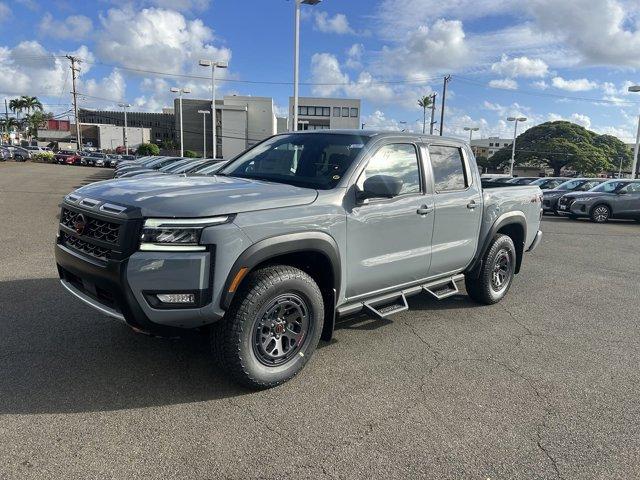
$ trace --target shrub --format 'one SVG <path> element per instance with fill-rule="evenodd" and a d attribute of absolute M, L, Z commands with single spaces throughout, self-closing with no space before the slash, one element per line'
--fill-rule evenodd
<path fill-rule="evenodd" d="M 137 154 L 141 156 L 154 155 L 159 155 L 160 151 L 159 147 L 157 145 L 150 143 L 144 143 L 139 146 L 137 150 Z"/>
<path fill-rule="evenodd" d="M 32 153 L 31 157 L 31 161 L 33 162 L 42 163 L 53 163 L 54 161 L 54 154 L 51 152 L 46 151 L 48 152 L 42 152 Z"/>
<path fill-rule="evenodd" d="M 189 150 L 188 150 L 184 152 L 184 156 L 187 158 L 198 158 L 198 154 L 196 152 Z"/>

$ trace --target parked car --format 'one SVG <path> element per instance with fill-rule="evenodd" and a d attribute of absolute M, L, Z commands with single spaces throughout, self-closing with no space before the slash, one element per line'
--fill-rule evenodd
<path fill-rule="evenodd" d="M 114 180 L 89 184 L 64 197 L 56 248 L 56 259 L 63 288 L 87 304 L 142 331 L 172 336 L 192 327 L 207 330 L 224 371 L 237 381 L 257 389 L 276 386 L 294 377 L 311 357 L 320 338 L 331 339 L 335 318 L 363 310 L 383 319 L 409 308 L 405 297 L 426 291 L 438 300 L 458 293 L 457 283 L 464 279 L 468 294 L 478 303 L 493 304 L 504 298 L 521 266 L 524 252 L 535 249 L 540 242 L 541 190 L 534 186 L 482 189 L 478 170 L 470 148 L 459 140 L 413 134 L 339 130 L 280 134 L 264 140 L 231 161 L 215 176 L 163 176 Z"/>
<path fill-rule="evenodd" d="M 217 159 L 215 160 L 209 160 L 203 164 L 185 173 L 192 175 L 215 175 L 220 169 L 226 165 L 230 161 L 226 161 Z"/>
<path fill-rule="evenodd" d="M 506 181 L 506 183 L 517 185 L 526 185 L 530 184 L 539 179 L 541 178 L 539 177 L 515 177 Z"/>
<path fill-rule="evenodd" d="M 5 161 L 11 159 L 12 155 L 10 150 L 8 148 L 1 146 L 0 147 L 0 161 Z"/>
<path fill-rule="evenodd" d="M 565 182 L 552 189 L 543 190 L 543 212 L 558 215 L 558 200 L 564 195 L 569 192 L 574 192 L 587 191 L 591 189 L 605 181 L 605 179 L 593 178 L 575 178 Z"/>
<path fill-rule="evenodd" d="M 558 202 L 558 213 L 567 215 L 571 218 L 587 217 L 597 224 L 607 222 L 610 218 L 623 219 L 633 219 L 640 222 L 640 180 L 611 180 L 602 183 L 586 192 L 574 192 L 563 195 Z"/>
<path fill-rule="evenodd" d="M 116 167 L 114 175 L 118 177 L 124 173 L 135 170 L 146 168 L 153 163 L 162 159 L 171 158 L 174 157 L 162 156 L 151 156 L 147 157 L 143 157 L 137 160 L 124 163 L 124 162 Z"/>
<path fill-rule="evenodd" d="M 150 171 L 156 171 L 165 166 L 176 162 L 184 160 L 182 157 L 160 157 L 147 162 L 142 165 L 129 168 L 125 167 L 125 169 L 116 172 L 116 177 L 120 178 L 124 178 L 137 175 L 141 173 L 146 173 Z"/>
<path fill-rule="evenodd" d="M 13 154 L 14 161 L 19 162 L 24 162 L 29 159 L 31 159 L 31 154 L 32 154 L 31 150 L 24 147 L 15 147 Z"/>
<path fill-rule="evenodd" d="M 545 177 L 543 178 L 539 178 L 530 183 L 532 185 L 537 185 L 542 191 L 555 188 L 559 185 L 565 182 L 571 178 L 565 177 Z"/>
<path fill-rule="evenodd" d="M 79 164 L 80 160 L 80 156 L 77 151 L 69 150 L 61 150 L 54 154 L 55 159 L 58 164 L 69 164 L 67 165 Z"/>
<path fill-rule="evenodd" d="M 103 166 L 107 156 L 103 153 L 97 152 L 88 152 L 90 153 L 83 152 L 81 155 L 81 159 L 80 161 L 81 165 L 87 166 Z M 99 160 L 99 165 L 97 164 Z"/>
<path fill-rule="evenodd" d="M 184 174 L 196 169 L 203 165 L 208 160 L 189 158 L 181 161 L 174 162 L 164 166 L 158 170 L 141 170 L 133 172 L 127 177 L 134 176 L 139 178 L 157 175 Z"/>

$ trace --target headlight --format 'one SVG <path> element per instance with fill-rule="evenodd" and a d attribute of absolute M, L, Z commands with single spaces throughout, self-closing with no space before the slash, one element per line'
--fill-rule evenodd
<path fill-rule="evenodd" d="M 141 236 L 140 250 L 145 251 L 201 251 L 206 250 L 204 246 L 199 245 L 200 237 L 203 228 L 210 226 L 226 223 L 231 220 L 231 216 L 220 216 L 194 219 L 147 219 L 144 224 Z"/>

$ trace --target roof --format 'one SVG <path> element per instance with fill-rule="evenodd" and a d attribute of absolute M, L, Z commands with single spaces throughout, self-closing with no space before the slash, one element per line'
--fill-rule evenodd
<path fill-rule="evenodd" d="M 311 130 L 292 132 L 282 132 L 282 134 L 293 133 L 310 135 L 319 134 L 341 134 L 356 135 L 368 137 L 376 137 L 380 138 L 387 137 L 396 137 L 419 138 L 425 141 L 432 142 L 442 141 L 458 143 L 459 144 L 466 143 L 465 141 L 458 138 L 444 136 L 432 135 L 410 132 L 405 132 L 386 130 L 356 129 L 325 129 L 321 130 Z"/>

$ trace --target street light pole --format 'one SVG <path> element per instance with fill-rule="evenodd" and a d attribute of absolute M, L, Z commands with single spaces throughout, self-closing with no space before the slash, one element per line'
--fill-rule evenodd
<path fill-rule="evenodd" d="M 203 115 L 203 158 L 207 158 L 206 155 L 206 116 L 211 112 L 204 110 L 198 110 L 198 114 L 199 113 Z"/>
<path fill-rule="evenodd" d="M 123 139 L 125 150 L 125 154 L 128 155 L 129 153 L 128 149 L 127 122 L 127 108 L 132 106 L 130 104 L 126 103 L 119 103 L 118 106 L 122 107 L 124 111 L 124 122 Z"/>
<path fill-rule="evenodd" d="M 634 154 L 631 172 L 631 178 L 634 179 L 636 178 L 636 174 L 638 158 L 640 142 L 640 114 L 638 120 L 638 125 L 635 146 L 634 150 Z M 637 85 L 628 87 L 628 92 L 640 92 L 640 85 Z"/>
<path fill-rule="evenodd" d="M 299 40 L 300 18 L 300 10 L 301 4 L 316 5 L 322 1 L 320 0 L 295 0 L 294 25 L 294 94 L 293 117 L 292 131 L 298 131 L 298 112 L 299 80 Z"/>
<path fill-rule="evenodd" d="M 210 67 L 212 72 L 211 79 L 212 103 L 211 111 L 212 115 L 212 156 L 215 160 L 217 157 L 217 119 L 215 101 L 215 74 L 216 68 L 227 68 L 228 66 L 227 62 L 210 60 L 203 59 L 199 61 L 199 66 Z"/>
<path fill-rule="evenodd" d="M 469 145 L 471 145 L 473 131 L 478 131 L 479 129 L 479 127 L 464 127 L 463 130 L 468 131 L 469 131 Z"/>
<path fill-rule="evenodd" d="M 189 93 L 192 91 L 188 88 L 182 88 L 172 87 L 170 90 L 171 92 L 179 94 L 179 105 L 180 127 L 180 156 L 184 158 L 184 151 L 183 130 L 183 118 L 182 99 L 183 93 Z"/>
<path fill-rule="evenodd" d="M 513 176 L 514 163 L 515 157 L 515 150 L 516 144 L 517 128 L 518 122 L 524 122 L 528 119 L 525 117 L 508 117 L 507 120 L 514 122 L 514 134 L 512 146 L 512 153 L 510 167 L 510 176 Z"/>

